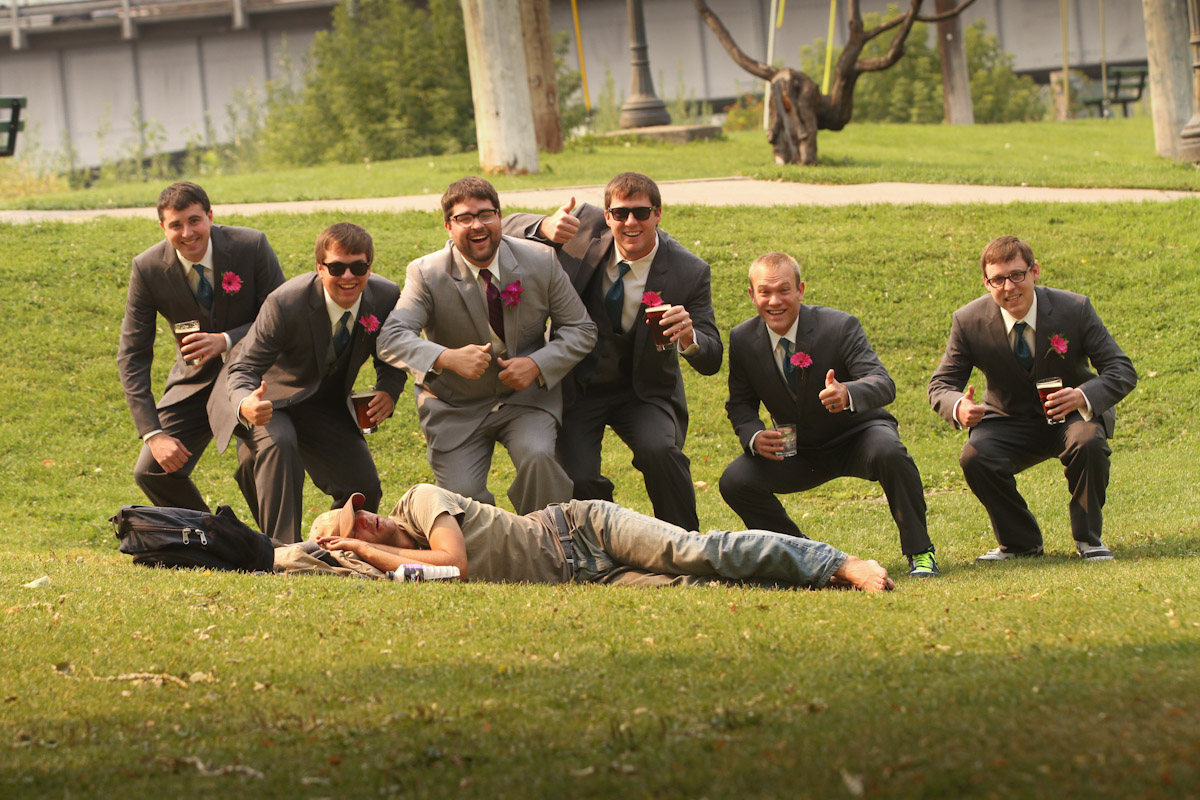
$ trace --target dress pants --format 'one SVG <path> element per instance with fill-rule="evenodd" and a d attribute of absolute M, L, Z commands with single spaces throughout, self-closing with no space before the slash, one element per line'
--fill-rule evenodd
<path fill-rule="evenodd" d="M 577 499 L 613 500 L 613 483 L 601 473 L 601 450 L 605 426 L 609 425 L 633 453 L 632 465 L 643 474 L 646 490 L 657 518 L 688 530 L 696 530 L 699 525 L 689 460 L 676 442 L 676 425 L 670 415 L 659 406 L 638 399 L 630 388 L 612 392 L 578 392 L 574 402 L 564 409 L 563 422 L 558 438 L 558 457 L 573 483 L 573 496 Z"/>
<path fill-rule="evenodd" d="M 903 554 L 910 555 L 925 552 L 932 547 L 926 524 L 926 505 L 919 471 L 900 440 L 894 423 L 879 419 L 820 448 L 800 448 L 796 454 L 781 461 L 769 460 L 757 455 L 742 454 L 727 467 L 720 479 L 721 495 L 748 527 L 799 536 L 803 535 L 787 513 L 776 495 L 804 491 L 839 477 L 856 477 L 880 483 L 899 531 Z"/>
<path fill-rule="evenodd" d="M 555 446 L 558 425 L 553 415 L 543 409 L 520 405 L 507 404 L 489 414 L 472 435 L 461 445 L 451 450 L 443 451 L 427 448 L 427 456 L 438 486 L 481 502 L 494 505 L 494 495 L 488 490 L 487 481 L 496 442 L 500 442 L 507 450 L 514 465 L 516 476 L 507 493 L 517 514 L 526 514 L 571 499 L 572 482 L 556 459 Z"/>
<path fill-rule="evenodd" d="M 192 454 L 182 468 L 170 473 L 165 472 L 155 459 L 148 445 L 143 444 L 134 468 L 135 480 L 153 506 L 184 508 L 208 512 L 212 511 L 189 476 L 213 437 L 206 409 L 206 405 L 212 386 L 176 403 L 158 409 L 159 422 L 164 433 L 178 439 Z M 251 452 L 240 442 L 237 450 L 239 463 L 237 478 L 239 486 L 243 485 L 243 475 L 250 475 L 253 468 Z M 254 510 L 253 495 L 245 497 L 249 507 Z"/>
<path fill-rule="evenodd" d="M 380 480 L 369 449 L 345 403 L 318 395 L 293 406 L 275 409 L 269 424 L 254 427 L 248 434 L 239 427 L 238 435 L 243 438 L 254 458 L 253 480 L 242 491 L 255 495 L 256 520 L 263 533 L 283 543 L 302 541 L 303 487 L 306 470 L 319 489 L 332 497 L 331 508 L 341 508 L 355 491 L 366 496 L 365 511 L 377 512 L 382 495 Z"/>
<path fill-rule="evenodd" d="M 1103 509 L 1109 477 L 1111 451 L 1099 420 L 1084 421 L 1078 413 L 1071 413 L 1064 424 L 1048 425 L 1043 417 L 1018 417 L 986 418 L 971 430 L 959 460 L 968 484 L 987 511 L 998 543 L 1011 551 L 1024 552 L 1043 545 L 1043 537 L 1037 522 L 1017 489 L 1015 475 L 1051 457 L 1057 457 L 1063 465 L 1070 495 L 1069 512 L 1071 530 L 1074 541 L 1095 546 L 1101 544 Z"/>
<path fill-rule="evenodd" d="M 577 561 L 574 581 L 627 585 L 699 584 L 717 581 L 747 583 L 766 586 L 823 587 L 849 557 L 828 544 L 765 531 L 711 531 L 705 534 L 689 531 L 609 502 L 574 500 L 562 507 L 570 529 Z"/>

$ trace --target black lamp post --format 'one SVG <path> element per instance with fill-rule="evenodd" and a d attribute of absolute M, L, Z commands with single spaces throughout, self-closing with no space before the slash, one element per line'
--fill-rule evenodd
<path fill-rule="evenodd" d="M 645 127 L 670 124 L 671 120 L 665 105 L 655 94 L 648 60 L 642 4 L 641 0 L 627 0 L 630 29 L 633 73 L 631 95 L 622 106 L 619 123 L 622 129 Z"/>

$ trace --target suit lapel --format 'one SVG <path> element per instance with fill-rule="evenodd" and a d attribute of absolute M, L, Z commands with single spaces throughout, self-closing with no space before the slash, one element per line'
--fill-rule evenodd
<path fill-rule="evenodd" d="M 793 350 L 794 354 L 802 352 L 811 356 L 815 349 L 815 314 L 805 306 L 801 304 L 797 325 L 796 341 Z M 810 375 L 814 370 L 810 367 L 796 370 L 797 386 L 796 398 L 805 396 Z M 823 375 L 820 379 L 823 381 Z"/>
<path fill-rule="evenodd" d="M 754 332 L 751 352 L 752 362 L 750 370 L 773 376 L 769 384 L 776 389 L 774 393 L 779 395 L 780 399 L 795 404 L 795 398 L 780 369 L 771 342 L 771 338 L 765 323 L 760 317 Z M 769 407 L 775 403 L 767 402 L 769 398 L 763 398 Z"/>
<path fill-rule="evenodd" d="M 312 338 L 315 368 L 316 374 L 322 379 L 326 373 L 327 356 L 332 338 L 331 326 L 325 302 L 323 287 L 315 270 L 311 276 L 309 295 L 309 327 Z"/>
<path fill-rule="evenodd" d="M 164 277 L 164 284 L 173 297 L 173 301 L 180 307 L 190 309 L 189 315 L 171 322 L 184 321 L 188 319 L 201 320 L 207 318 L 208 314 L 199 303 L 188 282 L 184 268 L 175 250 L 164 240 L 165 244 L 163 258 L 160 268 Z"/>
<path fill-rule="evenodd" d="M 1035 290 L 1038 306 L 1034 338 L 1035 346 L 1033 351 L 1034 361 L 1032 376 L 1035 380 L 1045 376 L 1049 369 L 1044 356 L 1050 349 L 1049 341 L 1054 332 L 1055 321 L 1053 304 L 1048 292 L 1040 288 Z"/>
<path fill-rule="evenodd" d="M 482 343 L 490 342 L 492 337 L 487 308 L 486 301 L 471 270 L 458 262 L 452 244 L 448 244 L 446 252 L 447 262 L 445 266 L 448 275 L 460 294 L 468 316 L 475 329 L 478 339 Z"/>
<path fill-rule="evenodd" d="M 502 296 L 501 302 L 504 324 L 504 340 L 507 350 L 511 342 L 514 347 L 519 344 L 519 333 L 520 325 L 519 310 L 520 306 L 519 301 L 512 305 L 505 304 Z M 521 280 L 522 272 L 517 260 L 506 243 L 502 239 L 499 251 L 499 258 L 500 272 L 503 277 L 501 284 L 505 286 Z M 513 357 L 517 354 L 509 349 L 509 356 Z"/>
<path fill-rule="evenodd" d="M 219 226 L 213 226 L 211 236 L 213 251 L 213 303 L 211 313 L 211 319 L 215 330 L 224 331 L 227 327 L 225 323 L 228 312 L 228 295 L 223 289 L 225 272 L 232 272 L 236 274 L 236 270 L 232 264 L 233 260 L 229 251 L 227 238 Z"/>

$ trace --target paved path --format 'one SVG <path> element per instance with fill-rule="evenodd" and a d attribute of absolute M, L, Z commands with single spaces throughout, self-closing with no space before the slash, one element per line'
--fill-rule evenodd
<path fill-rule="evenodd" d="M 665 206 L 692 204 L 723 206 L 738 205 L 780 206 L 878 204 L 931 204 L 1037 202 L 1111 202 L 1134 201 L 1158 202 L 1200 197 L 1200 192 L 1156 190 L 977 186 L 934 184 L 883 183 L 844 185 L 824 185 L 753 180 L 744 177 L 659 182 Z M 320 211 L 369 212 L 376 211 L 439 210 L 440 194 L 393 197 L 269 203 L 215 204 L 217 216 L 236 214 L 252 215 L 266 212 L 307 213 Z M 602 206 L 604 185 L 500 192 L 503 207 L 551 208 L 562 204 L 573 195 L 577 201 Z M 0 211 L 0 222 L 80 221 L 102 217 L 157 217 L 154 207 L 93 210 L 47 211 Z"/>

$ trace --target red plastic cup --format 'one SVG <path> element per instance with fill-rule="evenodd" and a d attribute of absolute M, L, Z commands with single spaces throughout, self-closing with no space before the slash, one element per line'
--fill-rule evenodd
<path fill-rule="evenodd" d="M 178 348 L 182 355 L 183 339 L 190 334 L 200 332 L 200 322 L 196 320 L 191 320 L 173 324 L 173 332 Z M 197 358 L 183 360 L 186 366 L 196 366 L 202 363 L 202 359 Z"/>
<path fill-rule="evenodd" d="M 378 430 L 378 426 L 372 421 L 368 409 L 369 404 L 376 394 L 373 392 L 360 392 L 352 394 L 350 398 L 354 409 L 356 418 L 360 431 L 364 434 L 374 433 Z"/>
<path fill-rule="evenodd" d="M 1036 386 L 1042 406 L 1047 422 L 1052 425 L 1065 423 L 1065 419 L 1052 419 L 1046 406 L 1047 397 L 1063 388 L 1063 383 L 1061 378 L 1047 378 L 1036 382 Z"/>
<path fill-rule="evenodd" d="M 645 309 L 645 313 L 654 343 L 659 351 L 671 349 L 674 345 L 666 331 L 660 324 L 663 315 L 673 307 L 668 304 Z"/>

